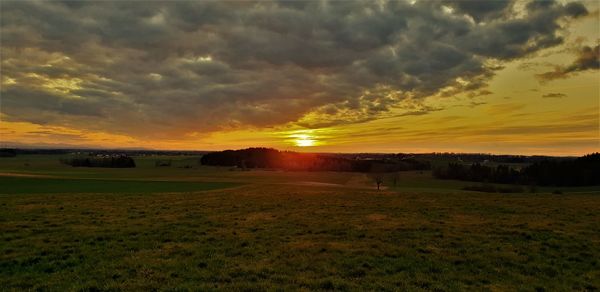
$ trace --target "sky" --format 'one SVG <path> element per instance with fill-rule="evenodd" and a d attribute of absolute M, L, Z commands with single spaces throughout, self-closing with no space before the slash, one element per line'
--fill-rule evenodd
<path fill-rule="evenodd" d="M 257 146 L 305 152 L 466 152 L 506 154 L 577 155 L 600 151 L 600 35 L 599 2 L 593 1 L 289 1 L 0 1 L 0 147 L 76 147 L 199 150 L 237 149 Z"/>

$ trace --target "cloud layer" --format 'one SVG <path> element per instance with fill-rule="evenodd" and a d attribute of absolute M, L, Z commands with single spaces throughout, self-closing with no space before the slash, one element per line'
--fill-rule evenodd
<path fill-rule="evenodd" d="M 600 69 L 600 45 L 593 47 L 587 46 L 583 46 L 577 53 L 577 58 L 571 65 L 563 67 L 556 67 L 554 71 L 547 72 L 539 75 L 538 76 L 542 81 L 546 81 L 554 79 L 565 78 L 574 73 L 582 71 L 590 70 L 594 70 Z"/>
<path fill-rule="evenodd" d="M 294 122 L 306 127 L 359 122 L 373 119 L 395 107 L 410 103 L 409 114 L 418 115 L 428 110 L 423 106 L 414 106 L 424 97 L 439 93 L 480 92 L 503 61 L 516 59 L 562 43 L 562 25 L 588 12 L 580 3 L 559 4 L 551 1 L 516 2 L 488 1 L 473 5 L 468 1 L 348 1 L 232 2 L 228 1 L 176 2 L 82 2 L 77 1 L 55 2 L 10 1 L 3 3 L 1 22 L 2 53 L 2 114 L 4 119 L 104 131 L 146 138 L 173 138 L 241 127 L 268 127 Z M 564 68 L 565 73 L 586 69 L 586 54 L 574 64 L 574 69 Z M 597 59 L 598 47 L 589 53 Z"/>

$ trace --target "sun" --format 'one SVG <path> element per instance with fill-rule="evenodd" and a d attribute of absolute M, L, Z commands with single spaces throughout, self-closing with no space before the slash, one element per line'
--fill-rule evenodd
<path fill-rule="evenodd" d="M 314 146 L 315 144 L 315 140 L 311 137 L 307 135 L 298 135 L 295 141 L 296 146 L 301 147 L 307 147 Z"/>

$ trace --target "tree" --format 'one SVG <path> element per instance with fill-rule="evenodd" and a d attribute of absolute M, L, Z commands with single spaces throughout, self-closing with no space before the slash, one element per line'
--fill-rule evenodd
<path fill-rule="evenodd" d="M 74 167 L 97 167 L 120 168 L 132 168 L 136 167 L 135 162 L 133 158 L 123 155 L 116 155 L 109 157 L 86 157 L 64 158 L 60 158 L 59 161 L 64 164 L 70 165 Z"/>
<path fill-rule="evenodd" d="M 371 179 L 375 182 L 377 186 L 377 190 L 380 190 L 380 188 L 384 181 L 385 171 L 385 165 L 377 163 L 375 163 L 371 165 L 371 169 L 369 175 Z"/>
<path fill-rule="evenodd" d="M 381 173 L 371 173 L 371 177 L 376 184 L 377 186 L 377 190 L 380 190 L 380 187 L 383 183 L 383 174 Z"/>
<path fill-rule="evenodd" d="M 0 148 L 0 157 L 15 157 L 17 154 L 15 149 Z"/>

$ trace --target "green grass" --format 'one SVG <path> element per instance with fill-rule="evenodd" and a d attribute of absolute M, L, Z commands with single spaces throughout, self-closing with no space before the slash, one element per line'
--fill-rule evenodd
<path fill-rule="evenodd" d="M 173 157 L 174 167 L 154 168 L 153 158 L 145 157 L 136 169 L 105 169 L 73 168 L 57 164 L 57 156 L 26 157 L 0 161 L 0 172 L 56 176 L 52 177 L 0 176 L 0 290 L 48 290 L 55 291 L 144 290 L 180 291 L 193 290 L 305 290 L 462 291 L 466 290 L 519 291 L 591 291 L 600 289 L 600 200 L 598 193 L 567 192 L 560 195 L 547 193 L 499 194 L 460 191 L 463 182 L 434 180 L 428 172 L 402 172 L 398 186 L 378 193 L 364 174 L 323 172 L 239 171 L 194 165 L 192 169 L 178 168 L 175 162 L 187 165 L 189 157 Z M 209 188 L 221 188 L 235 185 L 239 187 L 198 192 Z M 326 186 L 306 182 L 332 184 Z"/>
<path fill-rule="evenodd" d="M 117 180 L 85 179 L 66 179 L 44 178 L 18 177 L 0 177 L 0 183 L 3 187 L 0 190 L 0 194 L 29 194 L 52 193 L 143 193 L 178 192 L 185 192 L 202 191 L 237 186 L 237 183 L 217 182 L 190 182 L 168 181 L 151 181 Z"/>
<path fill-rule="evenodd" d="M 600 200 L 595 195 L 527 195 L 415 193 L 402 193 L 310 187 L 301 189 L 285 185 L 248 185 L 240 188 L 202 193 L 158 194 L 0 195 L 0 286 L 6 289 L 99 290 L 121 289 L 132 290 L 208 290 L 212 289 L 233 290 L 278 288 L 320 290 L 336 289 L 409 290 L 489 290 L 589 290 L 600 287 L 600 214 Z"/>

